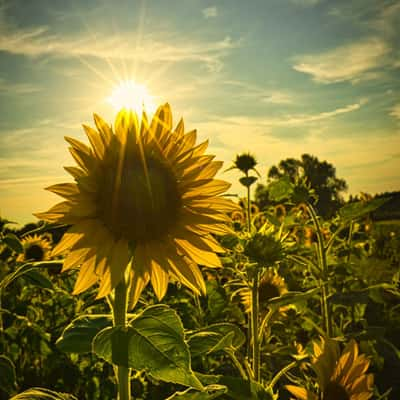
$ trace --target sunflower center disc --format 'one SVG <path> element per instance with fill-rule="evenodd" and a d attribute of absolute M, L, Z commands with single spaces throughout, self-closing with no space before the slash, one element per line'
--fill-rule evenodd
<path fill-rule="evenodd" d="M 132 160 L 126 160 L 118 178 L 116 171 L 108 168 L 105 175 L 105 183 L 101 195 L 102 213 L 106 224 L 115 235 L 136 243 L 151 240 L 157 240 L 167 233 L 177 220 L 181 203 L 181 199 L 178 191 L 176 179 L 169 166 L 157 159 L 147 156 L 145 165 L 140 160 L 139 156 Z"/>
<path fill-rule="evenodd" d="M 33 244 L 26 248 L 25 253 L 25 259 L 27 260 L 42 261 L 44 258 L 44 251 L 42 247 L 40 245 L 36 244 Z"/>

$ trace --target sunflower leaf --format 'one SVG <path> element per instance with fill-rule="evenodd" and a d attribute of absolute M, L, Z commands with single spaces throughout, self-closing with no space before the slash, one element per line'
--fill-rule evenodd
<path fill-rule="evenodd" d="M 14 234 L 12 233 L 8 233 L 3 237 L 2 241 L 10 248 L 18 254 L 23 253 L 24 249 L 22 244 L 18 237 Z"/>
<path fill-rule="evenodd" d="M 73 320 L 64 330 L 61 336 L 57 339 L 56 344 L 58 348 L 62 351 L 70 353 L 86 353 L 92 351 L 92 341 L 96 334 L 105 328 L 112 325 L 111 317 L 107 315 L 83 315 Z"/>
<path fill-rule="evenodd" d="M 268 306 L 275 307 L 282 307 L 288 305 L 297 303 L 306 300 L 314 295 L 320 291 L 319 287 L 309 290 L 305 292 L 291 291 L 286 293 L 279 297 L 272 298 L 267 302 Z"/>
<path fill-rule="evenodd" d="M 360 201 L 349 203 L 342 207 L 339 211 L 339 215 L 346 221 L 354 220 L 374 211 L 390 200 L 390 198 L 376 198 L 372 200 L 367 202 Z"/>
<path fill-rule="evenodd" d="M 108 362 L 139 370 L 145 370 L 153 377 L 160 380 L 180 384 L 202 390 L 203 387 L 191 369 L 189 349 L 184 339 L 184 331 L 182 323 L 175 311 L 165 305 L 157 305 L 148 307 L 131 321 L 126 329 L 120 326 L 104 329 L 97 334 L 93 340 L 92 345 L 93 351 Z"/>
<path fill-rule="evenodd" d="M 5 276 L 0 283 L 0 290 L 4 289 L 16 279 L 23 276 L 27 273 L 36 269 L 43 268 L 48 268 L 55 267 L 59 268 L 62 266 L 62 262 L 52 261 L 48 261 L 46 262 L 42 262 L 28 263 L 24 264 L 18 268 L 13 272 Z"/>
<path fill-rule="evenodd" d="M 196 331 L 190 335 L 188 342 L 192 357 L 206 354 L 230 348 L 237 349 L 242 346 L 245 341 L 245 337 L 240 328 L 233 324 L 229 323 L 217 323 Z"/>
<path fill-rule="evenodd" d="M 189 388 L 184 391 L 175 393 L 166 399 L 167 400 L 211 400 L 219 397 L 227 392 L 227 386 L 214 384 L 205 387 L 203 392 L 196 391 Z"/>
<path fill-rule="evenodd" d="M 294 186 L 291 182 L 289 178 L 285 177 L 271 183 L 268 187 L 268 193 L 271 200 L 278 202 L 285 200 L 291 197 L 292 194 L 294 190 Z"/>
<path fill-rule="evenodd" d="M 10 400 L 77 400 L 77 398 L 70 394 L 66 393 L 55 392 L 45 388 L 36 388 L 36 387 L 27 390 L 12 397 Z"/>
<path fill-rule="evenodd" d="M 230 399 L 237 400 L 241 400 L 245 399 L 252 400 L 277 400 L 278 397 L 269 389 L 264 388 L 262 385 L 252 380 L 243 380 L 242 378 L 220 375 L 208 375 L 196 373 L 196 375 L 202 383 L 208 387 L 215 385 L 225 386 L 227 389 L 225 396 Z"/>
<path fill-rule="evenodd" d="M 48 289 L 53 289 L 53 283 L 45 276 L 39 272 L 35 270 L 30 270 L 24 274 L 24 279 L 25 279 L 30 283 L 41 288 Z"/>

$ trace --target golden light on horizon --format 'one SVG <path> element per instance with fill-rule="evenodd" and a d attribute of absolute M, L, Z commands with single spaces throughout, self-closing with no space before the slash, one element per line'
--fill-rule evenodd
<path fill-rule="evenodd" d="M 127 80 L 119 83 L 113 90 L 111 94 L 107 99 L 107 102 L 111 104 L 116 111 L 118 111 L 123 108 L 135 111 L 140 116 L 143 110 L 152 115 L 156 109 L 154 98 L 149 92 L 145 85 L 137 83 L 132 80 Z"/>

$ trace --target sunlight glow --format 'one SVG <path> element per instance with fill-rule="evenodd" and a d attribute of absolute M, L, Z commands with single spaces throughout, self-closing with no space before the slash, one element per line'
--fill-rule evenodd
<path fill-rule="evenodd" d="M 154 97 L 150 95 L 146 86 L 135 82 L 133 80 L 121 81 L 118 86 L 115 87 L 111 94 L 106 100 L 118 111 L 123 108 L 129 109 L 135 111 L 140 116 L 143 110 L 150 114 L 154 113 L 156 106 L 154 101 Z"/>

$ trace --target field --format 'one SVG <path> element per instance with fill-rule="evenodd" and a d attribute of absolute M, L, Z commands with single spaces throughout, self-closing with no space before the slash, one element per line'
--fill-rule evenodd
<path fill-rule="evenodd" d="M 2 219 L 0 275 L 1 317 L 0 399 L 27 399 L 112 399 L 117 397 L 118 379 L 114 374 L 113 364 L 129 370 L 130 396 L 134 399 L 287 399 L 291 398 L 306 399 L 398 399 L 400 395 L 398 372 L 400 368 L 400 310 L 399 301 L 400 229 L 398 220 L 375 222 L 369 216 L 382 203 L 378 200 L 361 201 L 344 205 L 332 219 L 324 220 L 317 215 L 311 203 L 299 188 L 284 181 L 275 183 L 271 191 L 275 204 L 260 210 L 256 203 L 242 199 L 243 208 L 230 212 L 232 233 L 217 236 L 226 253 L 221 254 L 222 268 L 202 268 L 206 294 L 194 292 L 174 276 L 163 299 L 149 287 L 144 289 L 134 308 L 128 311 L 126 328 L 121 329 L 110 314 L 118 296 L 96 299 L 97 290 L 92 287 L 77 296 L 72 294 L 78 270 L 74 268 L 61 272 L 65 255 L 52 256 L 52 251 L 66 230 L 65 226 L 41 222 L 16 230 L 9 221 Z M 297 195 L 300 191 L 304 195 L 300 202 Z M 357 397 L 361 392 L 368 397 Z"/>

